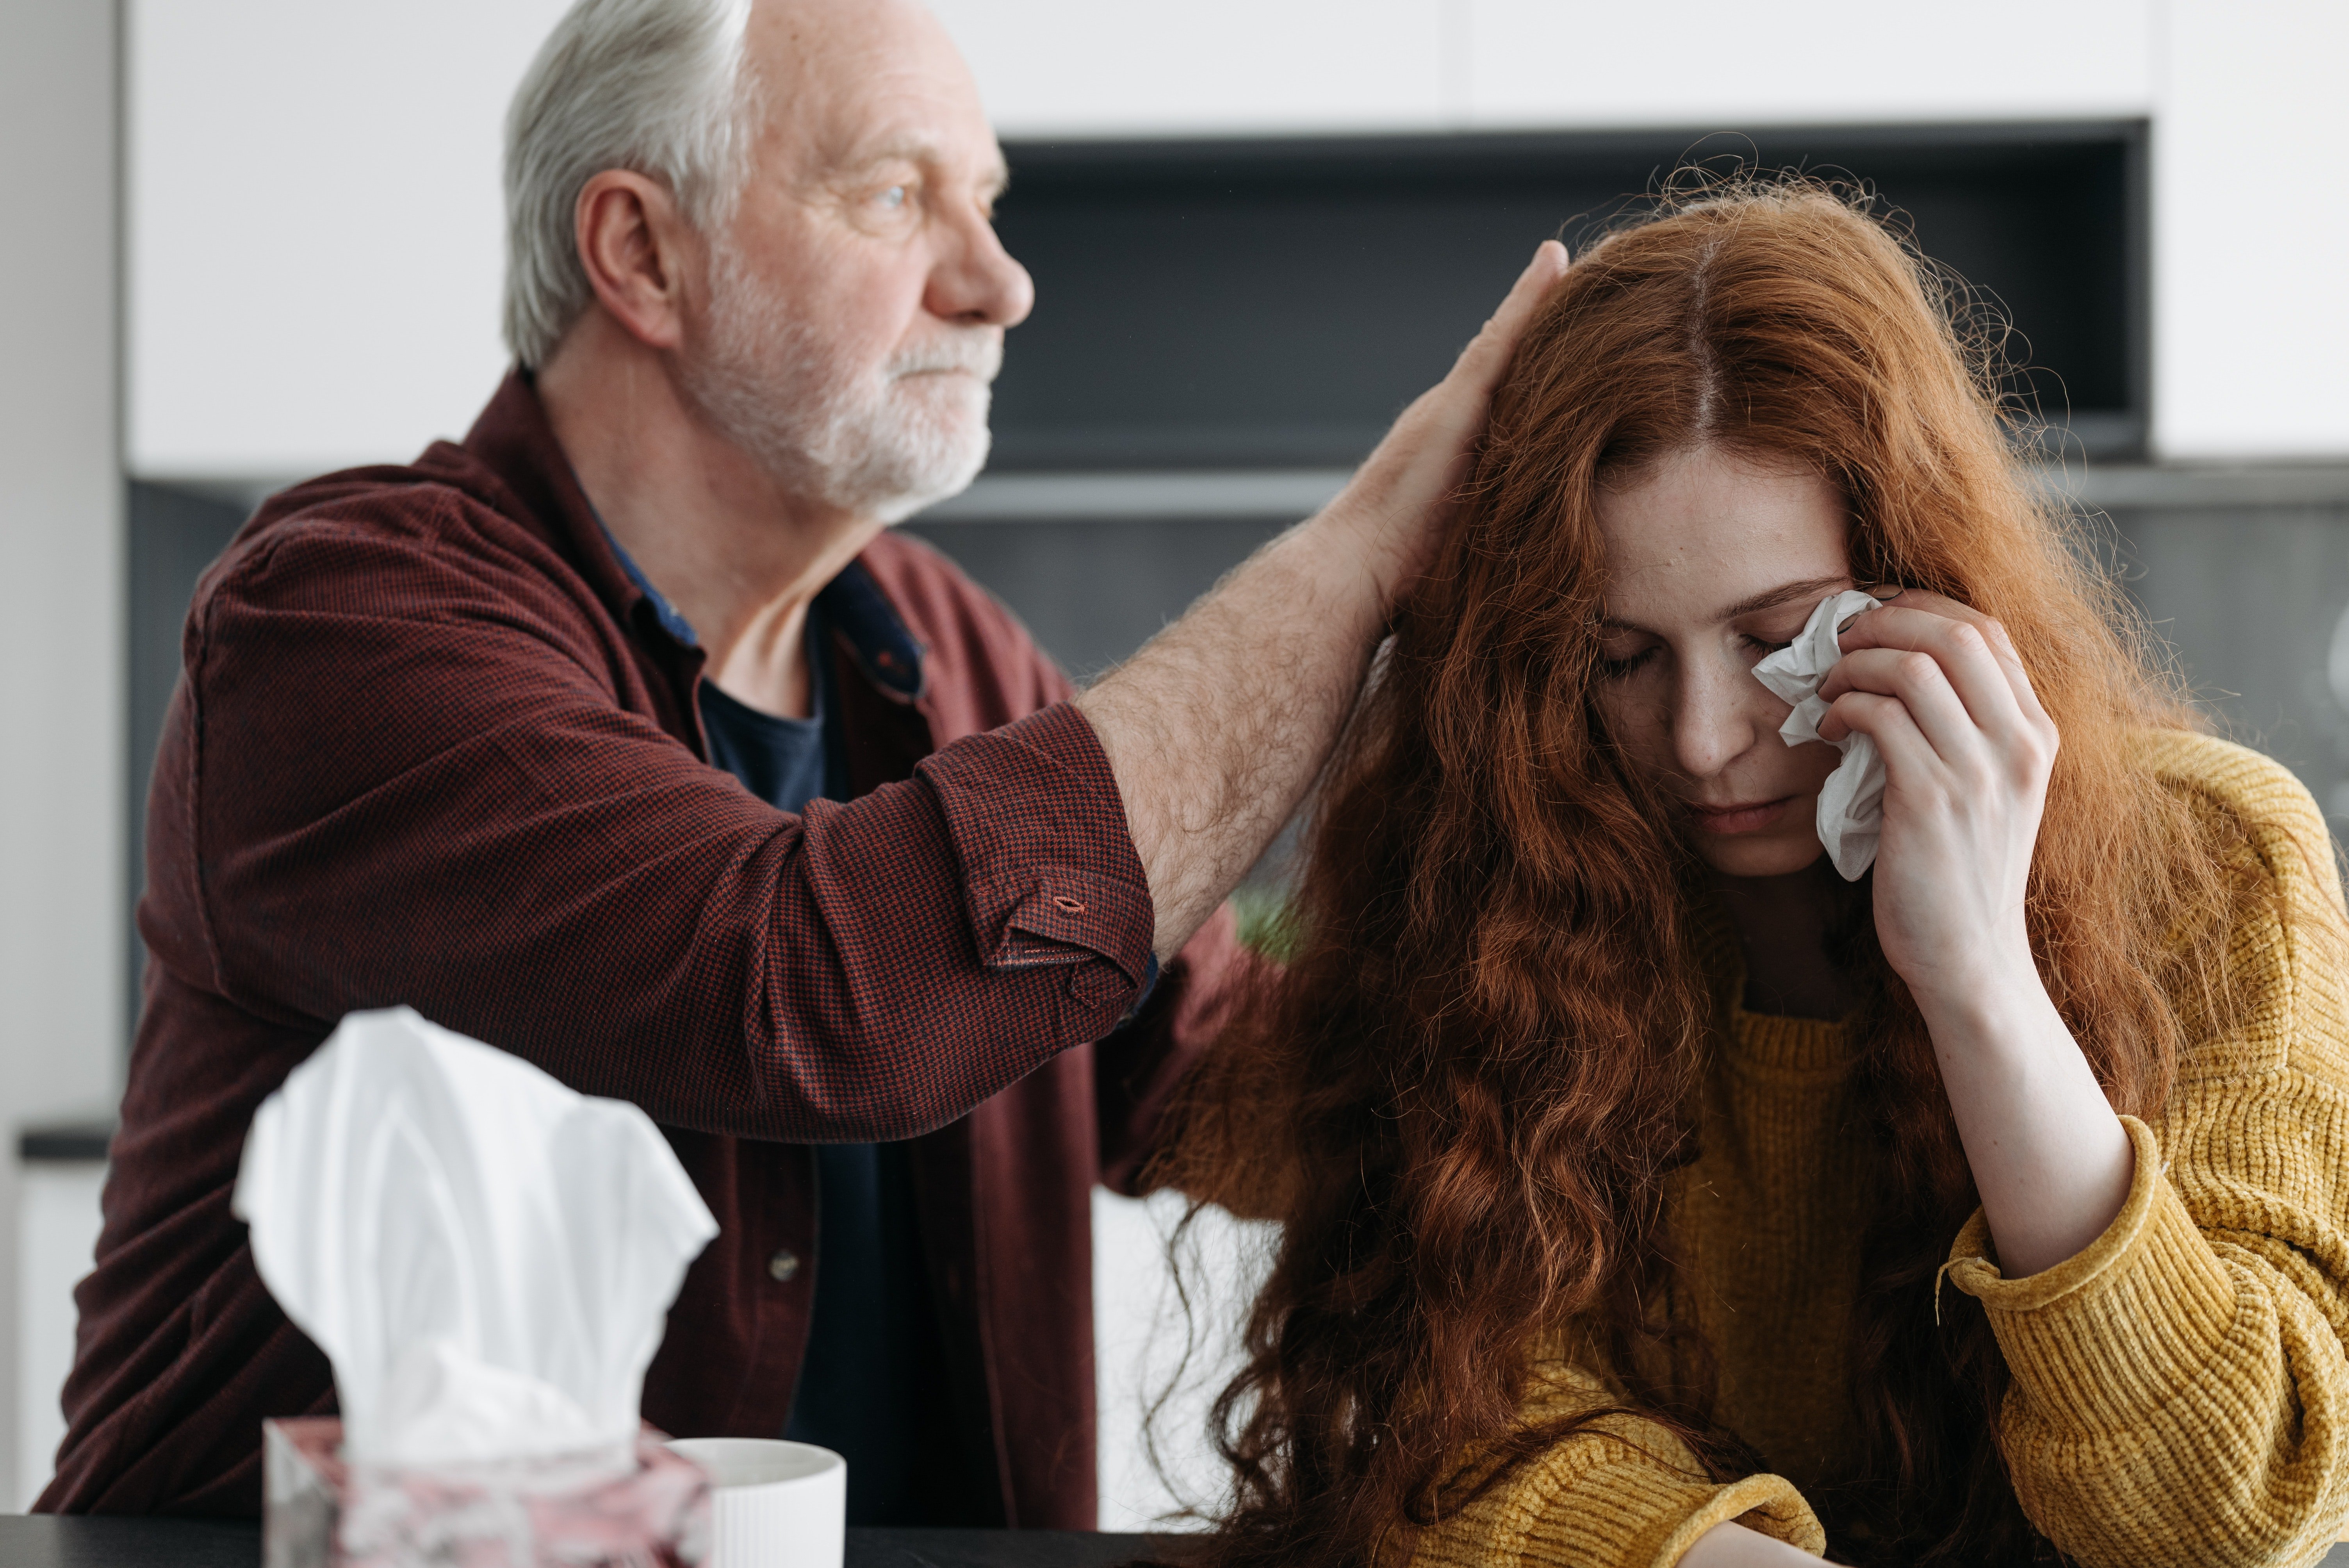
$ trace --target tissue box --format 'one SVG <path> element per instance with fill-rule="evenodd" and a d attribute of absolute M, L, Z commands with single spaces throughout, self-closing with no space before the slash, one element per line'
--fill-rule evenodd
<path fill-rule="evenodd" d="M 451 1467 L 448 1470 L 351 1466 L 341 1458 L 342 1423 L 334 1418 L 264 1421 L 264 1568 L 680 1568 L 704 1561 L 711 1537 L 709 1482 L 701 1468 L 667 1449 L 664 1435 L 647 1426 L 636 1440 L 632 1470 L 566 1458 Z"/>

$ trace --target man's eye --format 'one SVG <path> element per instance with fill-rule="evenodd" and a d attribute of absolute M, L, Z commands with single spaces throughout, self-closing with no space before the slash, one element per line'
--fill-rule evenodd
<path fill-rule="evenodd" d="M 1791 646 L 1791 641 L 1774 641 L 1747 634 L 1742 637 L 1749 655 L 1755 662 Z"/>
<path fill-rule="evenodd" d="M 879 205 L 888 210 L 894 211 L 904 208 L 908 199 L 909 192 L 904 184 L 894 184 L 883 190 L 876 198 Z"/>

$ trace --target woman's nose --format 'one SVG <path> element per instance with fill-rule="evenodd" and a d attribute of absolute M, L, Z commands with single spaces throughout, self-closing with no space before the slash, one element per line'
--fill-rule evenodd
<path fill-rule="evenodd" d="M 1685 668 L 1673 718 L 1673 738 L 1677 762 L 1690 778 L 1700 780 L 1714 776 L 1753 746 L 1759 728 L 1756 720 L 1756 698 L 1767 699 L 1768 694 L 1741 664 L 1726 660 L 1694 661 Z"/>

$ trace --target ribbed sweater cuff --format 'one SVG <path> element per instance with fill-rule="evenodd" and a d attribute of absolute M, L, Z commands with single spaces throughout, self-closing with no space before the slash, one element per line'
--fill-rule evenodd
<path fill-rule="evenodd" d="M 1824 1532 L 1811 1510 L 1790 1482 L 1775 1475 L 1763 1474 L 1720 1486 L 1667 1533 L 1652 1559 L 1653 1568 L 1672 1568 L 1698 1538 L 1722 1523 L 1736 1522 L 1816 1555 L 1825 1554 Z"/>
<path fill-rule="evenodd" d="M 1953 1244 L 1948 1272 L 1951 1281 L 1982 1302 L 2013 1377 L 2042 1418 L 2091 1434 L 2128 1427 L 2171 1400 L 2206 1374 L 2225 1341 L 2237 1311 L 2233 1283 L 2166 1177 L 2159 1144 L 2149 1129 L 2134 1118 L 2121 1118 L 2136 1152 L 2136 1173 L 2122 1209 L 2106 1231 L 2081 1253 L 2043 1272 L 2010 1282 L 1988 1260 L 1987 1223 L 1979 1211 Z"/>
<path fill-rule="evenodd" d="M 1673 1568 L 1695 1540 L 1721 1523 L 1734 1522 L 1818 1555 L 1825 1551 L 1824 1532 L 1794 1484 L 1776 1475 L 1758 1475 L 1719 1485 L 1649 1463 L 1603 1464 L 1577 1477 L 1574 1483 L 1539 1501 L 1515 1542 L 1504 1527 L 1496 1558 L 1516 1563 L 1601 1568 Z"/>

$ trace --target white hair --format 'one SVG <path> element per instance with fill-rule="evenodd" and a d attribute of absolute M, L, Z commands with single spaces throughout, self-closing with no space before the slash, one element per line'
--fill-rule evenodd
<path fill-rule="evenodd" d="M 716 234 L 730 220 L 747 177 L 758 116 L 753 73 L 745 69 L 743 40 L 752 0 L 577 0 L 540 48 L 509 108 L 505 168 L 509 254 L 502 323 L 505 340 L 519 365 L 541 366 L 592 301 L 592 289 L 576 248 L 574 211 L 582 187 L 598 171 L 623 168 L 659 181 L 674 194 L 687 221 L 704 234 Z"/>

